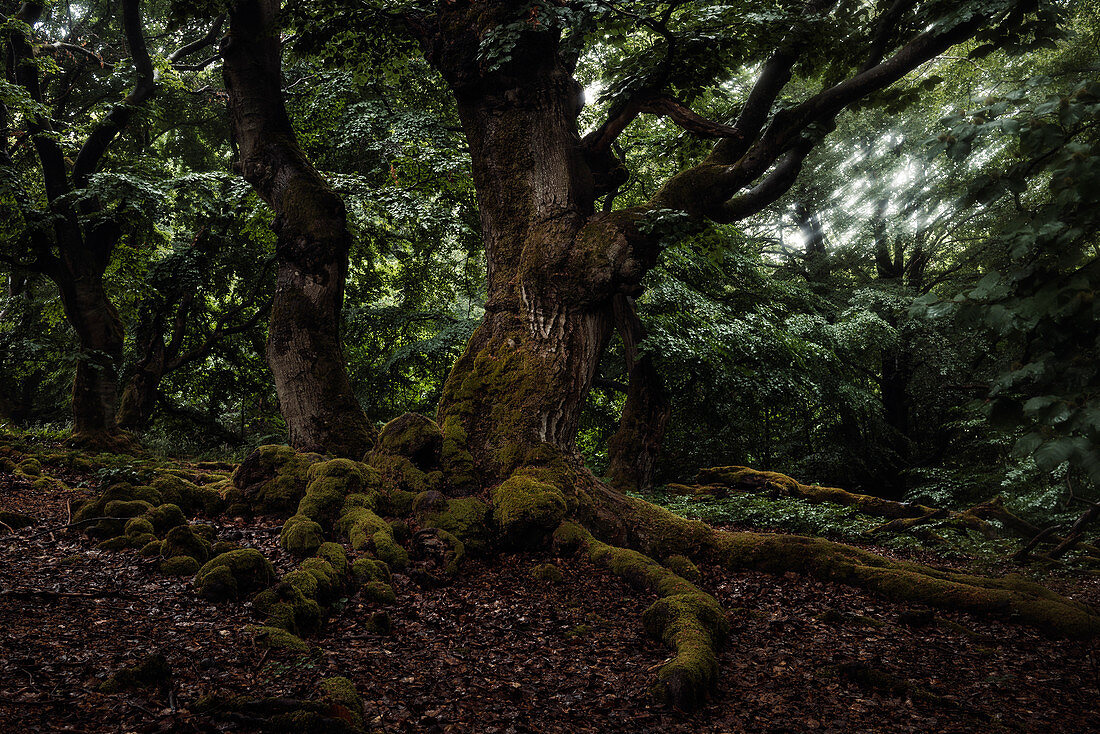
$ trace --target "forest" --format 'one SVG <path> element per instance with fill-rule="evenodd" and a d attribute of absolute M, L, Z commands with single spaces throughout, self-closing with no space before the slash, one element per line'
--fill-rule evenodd
<path fill-rule="evenodd" d="M 1100 732 L 1100 156 L 1100 0 L 82 0 L 3 2 L 0 168 L 0 725 L 21 732 Z"/>

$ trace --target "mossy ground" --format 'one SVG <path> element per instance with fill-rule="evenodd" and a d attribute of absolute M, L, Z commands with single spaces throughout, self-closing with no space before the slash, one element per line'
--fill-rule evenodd
<path fill-rule="evenodd" d="M 651 636 L 670 648 L 673 657 L 659 668 L 651 685 L 658 698 L 683 709 L 701 706 L 718 681 L 719 657 L 730 631 L 731 616 L 703 586 L 702 564 L 721 565 L 729 572 L 747 570 L 792 573 L 864 587 L 889 599 L 1019 618 L 1055 633 L 1087 637 L 1097 632 L 1092 612 L 1018 578 L 995 581 L 894 561 L 820 539 L 754 533 L 716 534 L 713 529 L 591 484 L 570 483 L 584 472 L 568 469 L 567 462 L 529 452 L 534 465 L 521 468 L 479 496 L 448 496 L 456 487 L 440 468 L 447 437 L 437 440 L 430 421 L 408 420 L 418 431 L 391 443 L 413 448 L 416 460 L 376 450 L 366 462 L 287 454 L 284 446 L 260 450 L 250 470 L 203 483 L 195 475 L 164 467 L 114 483 L 77 510 L 76 517 L 96 520 L 88 529 L 104 549 L 140 551 L 144 557 L 162 556 L 157 565 L 165 575 L 193 576 L 196 591 L 214 601 L 251 601 L 256 617 L 249 631 L 257 645 L 306 652 L 333 614 L 353 599 L 369 608 L 364 621 L 372 634 L 386 634 L 392 629 L 387 612 L 377 607 L 402 603 L 394 573 L 402 570 L 438 584 L 458 575 L 467 556 L 493 556 L 509 549 L 544 550 L 553 546 L 563 559 L 577 552 L 656 599 L 638 621 Z M 256 549 L 227 547 L 216 526 L 199 521 L 224 511 L 263 515 L 277 495 L 284 510 L 283 548 L 300 559 L 279 577 Z M 563 582 L 553 563 L 533 572 L 534 580 L 552 585 Z"/>

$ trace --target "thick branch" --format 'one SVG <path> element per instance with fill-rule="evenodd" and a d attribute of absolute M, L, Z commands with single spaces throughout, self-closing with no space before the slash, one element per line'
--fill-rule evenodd
<path fill-rule="evenodd" d="M 79 152 L 73 167 L 73 182 L 78 187 L 85 187 L 112 142 L 131 119 L 137 107 L 143 104 L 155 91 L 154 69 L 147 49 L 142 26 L 140 0 L 124 0 L 122 7 L 123 22 L 128 45 L 138 73 L 138 79 L 133 89 L 121 103 L 113 108 L 102 123 L 93 130 Z"/>

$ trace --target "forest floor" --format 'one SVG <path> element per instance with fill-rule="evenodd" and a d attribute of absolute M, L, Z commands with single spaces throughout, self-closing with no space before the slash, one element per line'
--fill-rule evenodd
<path fill-rule="evenodd" d="M 1100 646 L 1044 637 L 1033 629 L 1005 622 L 890 603 L 855 589 L 791 574 L 737 573 L 703 567 L 703 585 L 730 611 L 733 634 L 723 653 L 718 688 L 703 709 L 687 715 L 655 705 L 646 690 L 669 652 L 644 634 L 639 619 L 652 600 L 586 560 L 524 554 L 469 561 L 450 585 L 422 588 L 407 575 L 394 575 L 397 604 L 381 606 L 354 596 L 342 603 L 304 653 L 258 648 L 245 630 L 254 620 L 248 603 L 213 604 L 196 596 L 190 582 L 158 573 L 156 563 L 130 551 L 102 551 L 77 531 L 54 529 L 67 523 L 75 490 L 38 488 L 24 476 L 0 473 L 0 510 L 29 513 L 39 522 L 14 533 L 0 526 L 0 729 L 25 732 L 180 732 L 255 731 L 248 723 L 223 723 L 191 710 L 192 703 L 212 692 L 308 698 L 321 678 L 341 674 L 354 682 L 364 701 L 368 730 L 392 732 L 1100 732 Z M 107 694 L 96 689 L 108 675 L 156 650 L 164 654 L 173 673 L 169 686 Z M 259 549 L 283 572 L 294 565 L 278 546 L 278 519 L 212 521 L 222 536 Z M 1100 605 L 1100 578 L 1065 574 L 1046 580 L 1061 593 Z M 389 613 L 393 628 L 387 636 L 366 631 L 366 619 L 380 607 Z M 558 584 L 534 579 L 532 567 L 555 562 L 565 578 Z M 82 477 L 60 476 L 76 488 Z"/>

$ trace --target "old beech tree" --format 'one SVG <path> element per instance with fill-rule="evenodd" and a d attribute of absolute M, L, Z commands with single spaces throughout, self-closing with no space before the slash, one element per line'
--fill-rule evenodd
<path fill-rule="evenodd" d="M 326 0 L 294 7 L 312 44 L 333 59 L 352 60 L 360 49 L 417 47 L 452 93 L 469 148 L 488 267 L 485 317 L 446 381 L 435 422 L 406 416 L 389 425 L 366 460 L 392 478 L 423 488 L 412 509 L 458 536 L 487 524 L 501 543 L 580 550 L 659 598 L 643 620 L 675 653 L 658 675 L 657 691 L 680 706 L 697 702 L 717 675 L 717 650 L 730 624 L 714 598 L 658 562 L 676 554 L 725 567 L 797 572 L 858 585 L 888 596 L 980 612 L 1004 612 L 1065 633 L 1091 635 L 1093 613 L 1031 584 L 959 575 L 893 561 L 828 541 L 791 536 L 722 533 L 623 494 L 587 472 L 575 446 L 580 415 L 602 354 L 617 329 L 626 343 L 632 384 L 620 438 L 620 478 L 647 473 L 668 409 L 654 393 L 657 376 L 633 350 L 643 331 L 632 304 L 672 229 L 738 221 L 772 204 L 792 186 L 807 155 L 846 108 L 889 87 L 955 45 L 979 37 L 985 42 L 1024 41 L 1051 18 L 1044 7 L 1022 1 L 849 3 L 820 0 L 771 6 L 744 33 L 745 55 L 737 62 L 758 71 L 725 123 L 702 117 L 675 94 L 686 67 L 700 66 L 719 81 L 730 74 L 724 63 L 704 63 L 710 50 L 699 18 L 724 27 L 760 9 L 713 3 L 514 2 L 477 0 L 362 5 Z M 295 448 L 357 457 L 370 440 L 345 376 L 337 326 L 348 247 L 343 204 L 303 157 L 279 97 L 282 19 L 278 0 L 243 0 L 229 4 L 229 31 L 221 49 L 242 173 L 275 209 L 281 261 L 268 351 Z M 692 166 L 673 172 L 647 204 L 620 209 L 604 205 L 627 174 L 615 141 L 641 115 L 663 115 L 692 134 L 715 141 L 708 154 Z M 575 74 L 587 41 L 596 42 L 606 27 L 649 35 L 652 63 L 616 96 L 605 121 L 585 135 L 578 126 L 584 98 Z M 381 551 L 393 541 L 371 510 L 351 507 L 336 524 Z M 333 517 L 306 496 L 294 527 L 320 530 Z M 238 486 L 262 472 L 259 458 L 241 469 Z M 332 486 L 352 486 L 345 468 Z"/>

